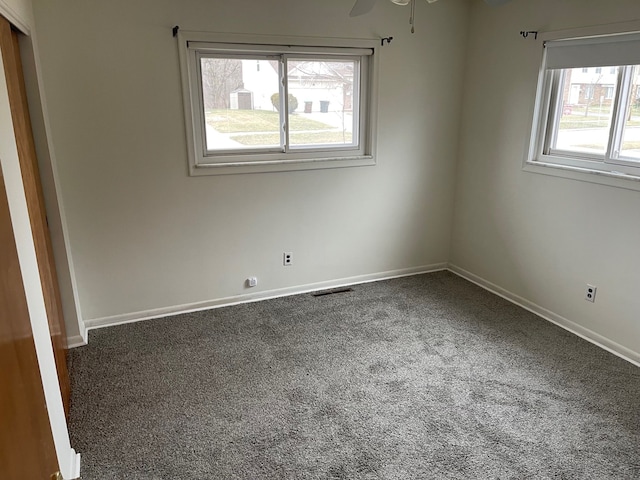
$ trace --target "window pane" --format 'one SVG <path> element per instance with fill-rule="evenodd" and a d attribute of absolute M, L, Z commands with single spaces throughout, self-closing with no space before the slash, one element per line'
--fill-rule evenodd
<path fill-rule="evenodd" d="M 602 155 L 606 153 L 608 143 L 615 92 L 617 85 L 618 68 L 613 71 L 609 68 L 605 69 L 589 69 L 576 68 L 563 70 L 562 80 L 559 89 L 561 102 L 559 106 L 558 117 L 555 127 L 555 141 L 551 148 L 557 150 Z"/>
<path fill-rule="evenodd" d="M 243 58 L 201 58 L 201 66 L 205 127 L 206 151 L 253 149 L 260 148 L 279 149 L 281 144 L 281 122 L 279 112 L 279 61 L 256 57 L 251 59 Z"/>
<path fill-rule="evenodd" d="M 640 161 L 640 66 L 633 66 L 632 82 L 628 101 L 629 103 L 625 121 L 621 147 L 620 152 L 620 156 L 629 159 Z"/>
<path fill-rule="evenodd" d="M 335 146 L 356 145 L 358 101 L 357 81 L 360 62 L 355 60 L 325 60 L 294 59 L 287 62 L 287 77 L 289 96 L 289 138 L 291 147 Z"/>

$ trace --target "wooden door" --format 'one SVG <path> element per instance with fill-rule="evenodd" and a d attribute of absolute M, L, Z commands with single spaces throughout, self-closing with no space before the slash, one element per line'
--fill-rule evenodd
<path fill-rule="evenodd" d="M 9 211 L 3 175 L 0 168 L 0 367 L 0 478 L 12 480 L 35 479 L 49 479 L 53 473 L 58 471 L 58 464 L 49 421 L 24 289 Z"/>
<path fill-rule="evenodd" d="M 65 411 L 68 417 L 70 402 L 70 385 L 66 361 L 66 336 L 60 296 L 45 208 L 42 188 L 32 132 L 18 42 L 19 35 L 5 18 L 0 17 L 0 49 L 3 61 L 18 152 L 39 270 L 42 285 L 58 375 Z"/>

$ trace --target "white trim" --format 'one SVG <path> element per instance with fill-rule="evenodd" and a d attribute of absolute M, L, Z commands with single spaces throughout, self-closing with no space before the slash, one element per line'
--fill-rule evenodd
<path fill-rule="evenodd" d="M 86 329 L 95 329 L 182 314 L 295 295 L 326 289 L 379 281 L 447 270 L 511 302 L 609 352 L 635 365 L 640 367 L 640 354 L 580 325 L 517 295 L 451 263 L 439 263 L 420 267 L 403 269 L 351 277 L 279 289 L 269 290 L 253 294 L 246 294 L 181 305 L 85 320 Z M 70 338 L 70 348 L 85 345 L 86 341 L 72 344 Z"/>
<path fill-rule="evenodd" d="M 67 348 L 70 349 L 79 347 L 87 345 L 87 343 L 86 338 L 81 335 L 76 335 L 67 338 Z"/>
<path fill-rule="evenodd" d="M 31 29 L 29 25 L 27 20 L 23 18 L 4 0 L 0 0 L 0 15 L 4 16 L 10 23 L 16 27 L 23 33 L 27 35 L 31 35 Z"/>
<path fill-rule="evenodd" d="M 188 313 L 235 305 L 244 303 L 248 303 L 306 293 L 325 289 L 372 282 L 441 271 L 447 269 L 447 263 L 436 263 L 436 264 L 363 275 L 296 286 L 270 290 L 249 294 L 244 294 L 188 304 L 173 306 L 106 317 L 84 320 L 87 329 L 100 328 Z"/>
<path fill-rule="evenodd" d="M 304 37 L 299 38 L 298 43 L 290 42 L 286 44 L 262 43 L 254 44 L 244 42 L 236 43 L 207 41 L 201 42 L 189 41 L 189 48 L 194 48 L 206 56 L 209 52 L 213 57 L 226 54 L 252 55 L 272 55 L 279 57 L 284 54 L 291 55 L 306 55 L 312 53 L 330 56 L 338 56 L 359 57 L 373 54 L 373 48 L 350 47 L 304 46 L 310 42 Z M 306 42 L 302 44 L 299 41 Z"/>
<path fill-rule="evenodd" d="M 316 36 L 291 36 L 229 32 L 188 31 L 184 30 L 179 30 L 178 35 L 184 35 L 186 40 L 193 42 L 231 44 L 270 45 L 285 45 L 308 46 L 331 47 L 344 48 L 347 44 L 349 48 L 356 48 L 369 49 L 373 46 L 378 46 L 381 40 L 373 38 L 322 37 Z"/>
<path fill-rule="evenodd" d="M 640 191 L 640 177 L 626 174 L 622 172 L 593 170 L 573 166 L 550 163 L 546 163 L 533 160 L 526 161 L 523 167 L 523 171 L 533 173 L 564 178 L 584 182 L 604 185 L 631 190 Z"/>
<path fill-rule="evenodd" d="M 69 453 L 70 457 L 68 465 L 69 465 L 68 475 L 66 477 L 63 473 L 63 480 L 71 480 L 80 479 L 81 455 L 75 451 L 72 447 Z"/>
<path fill-rule="evenodd" d="M 372 166 L 377 163 L 373 155 L 361 155 L 345 156 L 347 155 L 330 158 L 325 158 L 321 156 L 314 158 L 284 159 L 235 162 L 214 163 L 194 165 L 191 166 L 191 176 L 216 175 L 251 173 L 261 173 L 300 170 L 311 170 L 331 168 L 341 168 L 367 166 Z M 268 154 L 262 154 L 264 158 Z"/>
<path fill-rule="evenodd" d="M 515 304 L 560 327 L 609 352 L 635 365 L 640 367 L 640 354 L 578 324 L 572 321 L 546 309 L 487 280 L 463 269 L 453 264 L 449 264 L 448 270 L 457 275 Z"/>

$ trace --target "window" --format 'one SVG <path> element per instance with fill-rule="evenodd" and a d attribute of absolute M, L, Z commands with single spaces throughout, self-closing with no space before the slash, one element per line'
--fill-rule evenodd
<path fill-rule="evenodd" d="M 584 98 L 586 100 L 592 100 L 594 97 L 594 89 L 595 85 L 586 85 L 585 89 Z"/>
<path fill-rule="evenodd" d="M 375 163 L 373 154 L 374 104 L 372 96 L 375 41 L 364 40 L 319 42 L 315 39 L 223 36 L 180 32 L 179 36 L 187 126 L 190 169 L 192 175 L 222 174 L 371 165 Z"/>
<path fill-rule="evenodd" d="M 606 100 L 610 100 L 613 99 L 614 89 L 614 87 L 612 86 L 606 86 L 604 87 L 605 93 L 605 98 Z"/>
<path fill-rule="evenodd" d="M 640 179 L 640 34 L 620 34 L 614 35 L 550 41 L 546 42 L 536 104 L 536 113 L 527 165 L 540 165 L 578 171 Z"/>

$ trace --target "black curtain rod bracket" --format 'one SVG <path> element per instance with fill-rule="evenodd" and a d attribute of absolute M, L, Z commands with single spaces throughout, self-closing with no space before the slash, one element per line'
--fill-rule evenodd
<path fill-rule="evenodd" d="M 178 33 L 180 27 L 177 25 L 172 28 L 173 36 L 174 37 L 176 37 Z"/>

